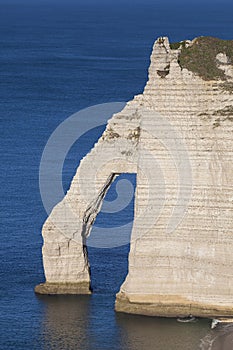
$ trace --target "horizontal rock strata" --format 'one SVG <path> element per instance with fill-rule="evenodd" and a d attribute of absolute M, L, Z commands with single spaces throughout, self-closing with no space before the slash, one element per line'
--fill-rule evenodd
<path fill-rule="evenodd" d="M 42 283 L 36 286 L 34 291 L 38 294 L 53 295 L 57 295 L 57 294 L 61 295 L 66 294 L 70 295 L 75 294 L 73 295 L 81 294 L 85 295 L 87 294 L 91 294 L 90 288 L 90 284 L 88 282 L 66 283 L 51 283 L 45 282 L 47 283 Z"/>
<path fill-rule="evenodd" d="M 149 71 L 149 78 L 143 94 L 137 96 L 119 113 L 113 116 L 110 120 L 104 133 L 93 149 L 82 161 L 72 182 L 70 189 L 62 202 L 55 207 L 43 228 L 44 245 L 43 250 L 43 259 L 47 284 L 66 285 L 80 283 L 87 286 L 90 282 L 88 261 L 85 251 L 85 238 L 90 232 L 91 226 L 100 209 L 103 198 L 115 176 L 120 173 L 137 173 L 137 183 L 135 203 L 135 220 L 132 232 L 129 259 L 129 272 L 117 296 L 116 303 L 116 311 L 169 317 L 193 315 L 198 316 L 233 316 L 233 176 L 232 152 L 233 148 L 233 96 L 231 88 L 233 86 L 232 63 L 225 52 L 217 52 L 216 57 L 216 66 L 224 72 L 221 78 L 206 79 L 180 65 L 179 59 L 183 45 L 190 47 L 196 43 L 196 39 L 171 49 L 167 38 L 159 38 L 154 44 Z M 93 180 L 93 173 L 97 174 Z"/>

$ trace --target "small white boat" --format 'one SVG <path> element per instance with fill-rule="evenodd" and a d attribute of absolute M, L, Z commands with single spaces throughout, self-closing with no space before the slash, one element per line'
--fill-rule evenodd
<path fill-rule="evenodd" d="M 177 321 L 182 323 L 186 323 L 195 322 L 196 320 L 196 318 L 194 316 L 190 315 L 187 317 L 181 317 L 177 318 Z"/>
<path fill-rule="evenodd" d="M 213 329 L 219 324 L 230 324 L 232 323 L 233 325 L 233 318 L 215 318 L 217 319 L 212 319 L 211 329 Z"/>

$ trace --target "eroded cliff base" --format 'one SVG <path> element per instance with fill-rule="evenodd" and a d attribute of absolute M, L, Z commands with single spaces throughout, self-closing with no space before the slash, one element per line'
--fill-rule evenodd
<path fill-rule="evenodd" d="M 197 317 L 209 318 L 220 317 L 228 317 L 232 316 L 233 312 L 233 305 L 228 307 L 224 306 L 194 302 L 191 301 L 179 296 L 153 295 L 153 302 L 147 300 L 151 299 L 151 295 L 138 296 L 141 302 L 131 301 L 129 299 L 124 293 L 121 292 L 117 294 L 115 306 L 115 310 L 119 312 L 149 316 L 168 317 L 174 318 L 181 317 L 187 317 L 191 315 Z M 132 299 L 138 299 L 135 295 Z"/>
<path fill-rule="evenodd" d="M 70 283 L 50 283 L 46 282 L 40 284 L 35 287 L 35 293 L 39 294 L 50 295 L 75 295 L 79 294 L 84 295 L 91 294 L 90 285 L 88 282 Z"/>

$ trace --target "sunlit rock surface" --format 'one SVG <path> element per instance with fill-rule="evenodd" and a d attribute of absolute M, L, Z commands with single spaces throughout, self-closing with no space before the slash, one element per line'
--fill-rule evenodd
<path fill-rule="evenodd" d="M 171 49 L 167 38 L 159 38 L 154 44 L 149 71 L 149 78 L 143 94 L 136 96 L 122 111 L 111 118 L 104 133 L 90 153 L 82 160 L 68 192 L 62 202 L 55 207 L 43 227 L 43 259 L 46 278 L 46 283 L 36 287 L 36 292 L 47 294 L 90 294 L 90 280 L 88 258 L 86 252 L 86 238 L 99 211 L 106 192 L 118 173 L 137 173 L 137 185 L 135 199 L 135 219 L 132 232 L 129 259 L 129 272 L 116 298 L 116 311 L 151 315 L 166 316 L 191 315 L 202 316 L 233 315 L 233 165 L 232 160 L 233 138 L 233 68 L 231 58 L 222 50 L 216 53 L 215 63 L 220 72 L 220 77 L 211 79 L 201 76 L 185 67 L 186 61 L 181 55 L 182 47 L 188 50 L 198 43 L 198 39 L 186 42 Z"/>

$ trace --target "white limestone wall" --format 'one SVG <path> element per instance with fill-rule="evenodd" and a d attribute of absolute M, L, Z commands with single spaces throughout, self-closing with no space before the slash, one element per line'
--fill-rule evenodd
<path fill-rule="evenodd" d="M 199 303 L 233 308 L 233 190 L 233 119 L 231 114 L 221 116 L 219 111 L 228 106 L 233 106 L 233 95 L 219 88 L 220 82 L 206 82 L 185 69 L 182 71 L 175 57 L 176 53 L 170 51 L 167 38 L 161 44 L 155 43 L 151 59 L 152 61 L 149 71 L 149 79 L 143 95 L 143 110 L 141 116 L 141 127 L 139 153 L 139 164 L 144 161 L 145 148 L 150 150 L 151 158 L 151 173 L 156 174 L 158 163 L 163 170 L 165 189 L 161 190 L 162 182 L 159 186 L 154 183 L 154 208 L 157 204 L 162 208 L 155 224 L 151 225 L 152 219 L 134 226 L 129 261 L 129 273 L 119 295 L 127 296 L 129 302 L 142 303 L 175 303 L 181 300 L 188 303 Z M 179 162 L 188 165 L 184 158 L 187 157 L 191 168 L 191 193 L 185 193 L 190 197 L 183 219 L 173 232 L 167 233 L 167 227 L 177 204 L 177 198 L 179 190 L 190 184 L 182 175 L 182 166 L 179 170 Z M 154 135 L 161 135 L 165 134 L 163 119 L 171 126 L 166 126 L 168 139 L 174 136 L 180 141 L 183 146 L 178 142 L 178 159 L 172 161 L 171 148 L 164 146 L 163 136 L 155 139 Z M 145 183 L 138 178 L 136 205 L 140 210 L 147 205 L 146 200 L 148 195 L 145 190 Z M 170 65 L 170 72 L 163 78 L 158 75 L 157 71 Z M 187 151 L 184 153 L 184 144 Z"/>
<path fill-rule="evenodd" d="M 205 81 L 187 70 L 180 67 L 177 60 L 178 51 L 170 51 L 168 38 L 159 38 L 155 43 L 152 54 L 148 82 L 142 95 L 136 96 L 121 113 L 114 116 L 109 122 L 106 130 L 94 148 L 82 161 L 72 182 L 70 189 L 62 202 L 56 206 L 44 226 L 43 231 L 44 242 L 43 257 L 46 279 L 47 283 L 78 283 L 84 281 L 89 282 L 88 263 L 83 252 L 83 245 L 98 212 L 107 189 L 113 179 L 111 175 L 124 172 L 137 172 L 137 183 L 135 203 L 135 220 L 132 233 L 128 275 L 118 294 L 116 308 L 120 311 L 170 316 L 178 313 L 174 305 L 179 306 L 179 310 L 183 308 L 183 314 L 192 313 L 195 305 L 197 315 L 227 313 L 233 314 L 233 218 L 233 133 L 233 116 L 229 107 L 233 107 L 233 95 L 221 88 L 221 81 Z"/>

